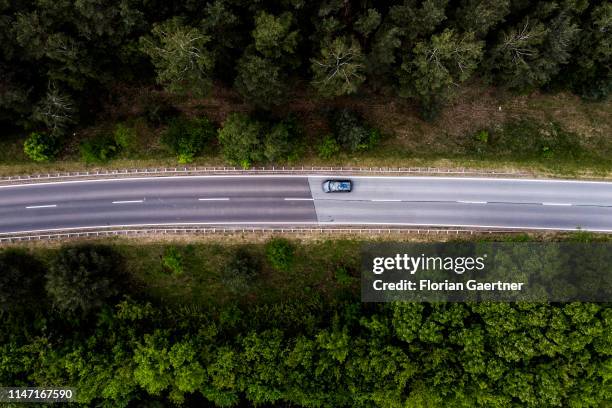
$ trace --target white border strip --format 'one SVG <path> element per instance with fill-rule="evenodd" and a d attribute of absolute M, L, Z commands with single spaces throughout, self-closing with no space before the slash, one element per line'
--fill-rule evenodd
<path fill-rule="evenodd" d="M 580 231 L 612 233 L 612 229 L 586 229 L 578 226 L 574 228 L 560 227 L 537 227 L 484 225 L 462 224 L 429 224 L 407 223 L 385 223 L 365 222 L 359 223 L 325 222 L 320 222 L 206 222 L 184 223 L 165 223 L 114 225 L 90 226 L 34 230 L 26 230 L 0 233 L 0 237 L 15 234 L 40 233 L 62 231 L 89 230 L 116 228 L 169 227 L 196 226 L 200 225 L 205 226 L 217 226 L 221 228 L 228 226 L 240 226 L 247 229 L 253 226 L 285 226 L 290 229 L 293 226 L 317 226 L 321 227 L 326 226 L 349 226 L 357 228 L 360 226 L 382 226 L 405 227 L 417 227 L 424 228 L 431 227 L 454 228 L 500 229 L 516 230 L 549 231 Z"/>
<path fill-rule="evenodd" d="M 0 185 L 0 188 L 7 188 L 40 186 L 60 184 L 85 183 L 116 182 L 142 181 L 144 180 L 153 181 L 167 179 L 195 179 L 218 178 L 333 178 L 338 176 L 327 174 L 318 174 L 303 174 L 297 175 L 289 174 L 237 175 L 190 175 L 168 176 L 132 177 L 98 179 L 72 180 L 34 183 L 12 184 Z M 539 179 L 517 178 L 479 177 L 447 177 L 425 176 L 363 176 L 352 174 L 347 174 L 340 177 L 350 177 L 354 179 L 386 179 L 409 180 L 453 180 L 459 182 L 463 180 L 471 181 L 494 182 L 506 181 L 517 182 L 561 183 L 590 184 L 600 184 L 612 186 L 612 182 L 585 180 L 559 179 Z"/>

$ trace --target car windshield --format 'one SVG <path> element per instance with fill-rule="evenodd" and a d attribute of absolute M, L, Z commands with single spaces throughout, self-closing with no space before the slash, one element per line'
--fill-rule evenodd
<path fill-rule="evenodd" d="M 338 190 L 349 190 L 350 188 L 350 183 L 346 181 L 335 181 L 330 183 L 331 185 L 331 189 Z"/>

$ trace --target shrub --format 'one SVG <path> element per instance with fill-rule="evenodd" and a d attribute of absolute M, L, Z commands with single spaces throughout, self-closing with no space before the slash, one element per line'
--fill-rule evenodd
<path fill-rule="evenodd" d="M 340 147 L 338 143 L 333 136 L 328 134 L 324 136 L 323 141 L 319 144 L 318 149 L 318 156 L 323 159 L 329 159 L 336 155 L 340 151 Z"/>
<path fill-rule="evenodd" d="M 116 146 L 125 151 L 128 152 L 135 150 L 137 141 L 137 135 L 135 129 L 123 123 L 117 124 L 113 133 L 113 139 Z"/>
<path fill-rule="evenodd" d="M 222 277 L 222 281 L 230 291 L 237 294 L 247 291 L 255 277 L 259 274 L 261 266 L 257 258 L 242 248 L 235 253 L 233 258 L 226 264 Z"/>
<path fill-rule="evenodd" d="M 353 111 L 346 109 L 342 109 L 333 113 L 332 118 L 332 127 L 334 131 L 335 137 L 338 142 L 342 147 L 351 151 L 366 150 L 371 148 L 379 142 L 380 134 L 378 130 L 369 127 L 364 124 L 361 117 Z"/>
<path fill-rule="evenodd" d="M 292 265 L 294 258 L 294 247 L 291 242 L 285 239 L 277 238 L 269 241 L 266 245 L 266 254 L 268 262 L 272 265 L 273 268 L 279 271 L 289 271 Z"/>
<path fill-rule="evenodd" d="M 106 300 L 118 294 L 117 281 L 119 271 L 119 255 L 108 247 L 96 245 L 83 245 L 72 247 L 63 247 L 53 261 L 51 267 L 46 275 L 46 288 L 56 307 L 63 311 L 74 312 L 79 311 L 85 314 L 104 305 Z"/>
<path fill-rule="evenodd" d="M 266 135 L 264 142 L 264 155 L 267 160 L 272 162 L 296 160 L 298 152 L 296 148 L 296 142 L 300 137 L 302 132 L 295 118 L 289 117 L 271 127 L 270 131 Z"/>
<path fill-rule="evenodd" d="M 176 247 L 170 246 L 165 252 L 164 256 L 162 258 L 162 264 L 164 268 L 168 270 L 172 273 L 176 275 L 180 275 L 184 272 L 184 268 L 183 259 Z"/>
<path fill-rule="evenodd" d="M 226 120 L 218 133 L 218 139 L 222 149 L 222 153 L 224 157 L 230 164 L 239 165 L 245 168 L 251 167 L 252 163 L 261 160 L 263 156 L 261 139 L 264 127 L 261 123 L 250 118 L 246 115 L 242 113 L 232 113 Z"/>
<path fill-rule="evenodd" d="M 335 274 L 335 278 L 337 283 L 341 286 L 350 286 L 353 282 L 354 279 L 349 272 L 349 270 L 344 266 L 340 266 L 336 269 Z"/>
<path fill-rule="evenodd" d="M 489 140 L 489 132 L 486 130 L 482 130 L 478 132 L 474 136 L 476 140 L 486 144 Z"/>
<path fill-rule="evenodd" d="M 96 163 L 108 161 L 118 153 L 119 149 L 113 138 L 103 136 L 81 142 L 80 151 L 82 160 L 87 163 Z"/>
<path fill-rule="evenodd" d="M 45 162 L 54 159 L 58 151 L 58 141 L 56 137 L 49 134 L 48 133 L 32 132 L 24 142 L 24 153 L 31 159 L 37 162 Z"/>
<path fill-rule="evenodd" d="M 215 129 L 213 125 L 205 118 L 201 118 L 192 120 L 183 117 L 170 120 L 168 128 L 162 137 L 162 142 L 169 147 L 172 152 L 177 155 L 179 163 L 189 163 L 193 161 L 196 155 L 200 154 L 208 142 L 214 137 Z"/>

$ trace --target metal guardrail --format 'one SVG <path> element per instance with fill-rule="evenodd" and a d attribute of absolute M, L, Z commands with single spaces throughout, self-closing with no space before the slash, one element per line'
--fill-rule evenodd
<path fill-rule="evenodd" d="M 169 235 L 212 234 L 259 233 L 281 233 L 286 234 L 315 233 L 344 234 L 348 233 L 357 234 L 390 234 L 445 235 L 503 234 L 521 232 L 517 230 L 458 229 L 426 228 L 343 228 L 287 227 L 213 227 L 199 228 L 178 227 L 174 228 L 115 229 L 83 231 L 24 234 L 0 235 L 0 243 L 11 243 L 28 241 L 59 240 L 77 238 L 95 238 L 125 236 Z"/>
<path fill-rule="evenodd" d="M 411 167 L 317 167 L 313 166 L 289 167 L 282 166 L 262 167 L 256 167 L 245 169 L 238 167 L 217 167 L 186 166 L 182 167 L 160 167 L 139 169 L 135 168 L 128 169 L 102 170 L 71 172 L 44 173 L 31 175 L 0 176 L 0 183 L 31 182 L 49 181 L 60 179 L 107 177 L 145 176 L 174 175 L 181 174 L 185 175 L 226 174 L 290 174 L 323 173 L 406 174 L 464 175 L 478 175 L 523 177 L 531 174 L 522 172 L 483 170 L 464 168 Z"/>

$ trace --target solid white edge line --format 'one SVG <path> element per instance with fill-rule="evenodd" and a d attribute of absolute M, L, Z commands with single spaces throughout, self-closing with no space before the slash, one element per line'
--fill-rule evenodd
<path fill-rule="evenodd" d="M 559 203 L 547 202 L 543 202 L 542 205 L 547 206 L 572 206 L 572 204 L 570 203 Z"/>
<path fill-rule="evenodd" d="M 487 201 L 472 201 L 462 200 L 458 200 L 457 203 L 470 204 L 487 204 Z"/>
<path fill-rule="evenodd" d="M 29 209 L 46 208 L 53 208 L 58 206 L 55 204 L 51 205 L 43 205 L 27 206 L 24 208 Z"/>
<path fill-rule="evenodd" d="M 16 231 L 0 233 L 0 237 L 12 234 L 39 233 L 58 231 L 66 231 L 92 229 L 127 228 L 132 227 L 192 226 L 203 225 L 214 225 L 220 227 L 241 225 L 245 227 L 256 225 L 272 225 L 276 226 L 283 225 L 287 226 L 316 225 L 325 225 L 354 226 L 367 226 L 371 225 L 384 227 L 385 226 L 397 226 L 428 227 L 485 228 L 492 229 L 492 228 L 505 229 L 528 230 L 574 231 L 586 231 L 612 233 L 612 229 L 588 229 L 580 227 L 571 228 L 563 227 L 532 227 L 510 226 L 475 225 L 469 224 L 428 224 L 406 223 L 375 223 L 371 222 L 353 223 L 349 223 L 323 221 L 319 222 L 220 222 L 173 223 L 133 224 L 126 225 L 122 224 L 97 226 L 90 226 L 63 228 L 35 230 Z"/>
<path fill-rule="evenodd" d="M 399 199 L 372 199 L 369 201 L 376 202 L 400 202 L 403 200 Z"/>
<path fill-rule="evenodd" d="M 145 200 L 126 200 L 124 201 L 113 201 L 112 204 L 122 204 L 137 203 L 141 203 Z"/>
<path fill-rule="evenodd" d="M 230 198 L 198 198 L 198 201 L 226 201 L 230 200 Z"/>
<path fill-rule="evenodd" d="M 98 182 L 114 182 L 165 179 L 210 178 L 235 178 L 240 177 L 247 178 L 251 177 L 270 178 L 322 178 L 349 177 L 353 179 L 405 179 L 440 180 L 458 180 L 481 181 L 500 181 L 523 182 L 556 183 L 599 184 L 612 185 L 612 181 L 600 181 L 568 179 L 540 179 L 518 178 L 478 177 L 464 177 L 458 176 L 454 177 L 442 176 L 438 177 L 432 176 L 363 176 L 352 174 L 341 174 L 336 175 L 326 174 L 265 174 L 259 175 L 255 174 L 249 175 L 204 175 L 164 176 L 134 177 L 99 179 L 69 180 L 65 181 L 45 182 L 18 184 L 0 185 L 0 189 L 5 188 L 62 184 Z"/>

